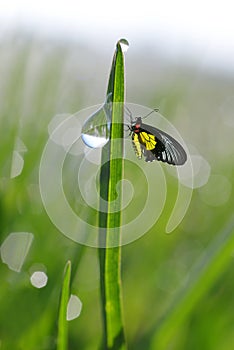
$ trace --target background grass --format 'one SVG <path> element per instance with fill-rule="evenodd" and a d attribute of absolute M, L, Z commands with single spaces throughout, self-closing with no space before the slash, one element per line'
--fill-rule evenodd
<path fill-rule="evenodd" d="M 0 45 L 0 133 L 1 139 L 0 166 L 0 232 L 1 244 L 10 232 L 26 231 L 34 233 L 34 241 L 21 272 L 17 273 L 8 269 L 4 263 L 0 265 L 1 284 L 0 293 L 0 333 L 1 349 L 54 349 L 56 344 L 59 298 L 64 267 L 67 260 L 72 261 L 72 293 L 78 295 L 84 305 L 79 319 L 69 322 L 69 349 L 97 350 L 102 336 L 99 285 L 98 254 L 97 249 L 79 246 L 62 235 L 51 223 L 42 205 L 38 185 L 38 171 L 41 154 L 48 136 L 47 127 L 54 114 L 73 113 L 81 109 L 104 101 L 112 53 L 107 57 L 85 45 L 31 37 L 27 34 L 13 33 L 5 36 Z M 202 62 L 172 62 L 151 52 L 150 58 L 146 47 L 137 53 L 130 47 L 126 59 L 127 85 L 127 101 L 160 108 L 160 112 L 176 126 L 187 143 L 193 145 L 207 160 L 211 167 L 211 175 L 223 175 L 231 187 L 226 200 L 221 201 L 226 190 L 225 184 L 220 187 L 220 177 L 214 184 L 211 190 L 213 201 L 209 204 L 203 200 L 205 187 L 194 190 L 192 201 L 186 216 L 179 227 L 170 236 L 164 233 L 167 212 L 163 214 L 156 226 L 140 239 L 122 249 L 123 308 L 129 349 L 157 349 L 156 336 L 160 321 L 177 301 L 176 296 L 192 273 L 194 264 L 205 254 L 211 263 L 213 257 L 209 249 L 226 228 L 231 219 L 234 204 L 233 195 L 234 174 L 233 151 L 234 147 L 233 130 L 233 97 L 234 81 L 232 76 L 223 75 L 219 72 L 203 70 Z M 222 270 L 214 263 L 211 278 L 198 280 L 193 293 L 202 287 L 203 293 L 192 307 L 183 306 L 186 316 L 179 326 L 175 325 L 176 331 L 166 349 L 227 349 L 233 345 L 233 312 L 234 304 L 233 253 L 228 249 L 223 252 L 226 263 Z M 20 137 L 28 149 L 24 154 L 24 166 L 22 175 L 10 180 L 12 153 L 15 147 L 16 137 Z M 38 290 L 30 285 L 30 269 L 37 264 L 43 264 L 50 280 L 45 288 Z M 167 173 L 168 187 L 173 192 L 176 188 L 176 181 Z M 137 211 L 140 199 L 136 203 Z"/>
<path fill-rule="evenodd" d="M 71 263 L 69 260 L 66 265 L 64 270 L 64 274 L 61 291 L 60 300 L 59 310 L 58 325 L 57 346 L 57 350 L 67 350 L 68 348 L 68 331 L 67 312 L 67 308 L 70 296 L 70 287 L 71 267 Z"/>

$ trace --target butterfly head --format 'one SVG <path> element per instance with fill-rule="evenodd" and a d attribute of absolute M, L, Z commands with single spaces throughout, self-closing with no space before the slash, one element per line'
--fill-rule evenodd
<path fill-rule="evenodd" d="M 139 132 L 139 130 L 141 127 L 142 123 L 142 119 L 141 117 L 137 117 L 132 123 L 131 126 L 131 130 L 134 132 Z"/>

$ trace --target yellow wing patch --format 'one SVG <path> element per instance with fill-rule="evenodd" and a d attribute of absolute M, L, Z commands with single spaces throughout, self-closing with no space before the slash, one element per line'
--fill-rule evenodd
<path fill-rule="evenodd" d="M 132 139 L 135 152 L 137 157 L 140 159 L 142 158 L 142 152 L 140 142 L 139 143 L 139 138 L 137 134 L 133 134 L 133 135 Z"/>
<path fill-rule="evenodd" d="M 155 148 L 157 141 L 156 143 L 155 137 L 154 135 L 144 132 L 140 132 L 139 135 L 139 141 L 137 141 L 141 143 L 145 146 L 146 150 L 153 150 Z"/>

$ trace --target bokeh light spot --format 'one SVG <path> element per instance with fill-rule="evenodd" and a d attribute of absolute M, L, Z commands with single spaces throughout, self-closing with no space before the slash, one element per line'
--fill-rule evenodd
<path fill-rule="evenodd" d="M 24 165 L 24 160 L 23 158 L 18 151 L 13 151 L 12 161 L 11 168 L 10 178 L 14 178 L 20 175 L 23 169 Z"/>
<path fill-rule="evenodd" d="M 7 264 L 10 269 L 16 271 L 16 272 L 20 272 L 23 264 L 30 248 L 33 239 L 33 235 L 32 233 L 22 232 L 18 232 L 16 233 L 11 233 L 5 240 L 1 246 L 1 258 L 4 263 Z"/>
<path fill-rule="evenodd" d="M 80 314 L 82 309 L 82 303 L 79 298 L 75 295 L 71 295 L 67 306 L 67 317 L 66 317 L 68 321 L 72 320 L 78 317 L 79 317 Z"/>
<path fill-rule="evenodd" d="M 38 288 L 42 288 L 46 286 L 48 281 L 48 277 L 45 272 L 41 271 L 36 271 L 31 275 L 30 280 L 31 284 L 35 287 Z"/>
<path fill-rule="evenodd" d="M 19 152 L 23 152 L 24 153 L 28 151 L 28 150 L 26 146 L 22 140 L 21 138 L 17 137 L 16 139 L 15 146 L 15 150 Z"/>

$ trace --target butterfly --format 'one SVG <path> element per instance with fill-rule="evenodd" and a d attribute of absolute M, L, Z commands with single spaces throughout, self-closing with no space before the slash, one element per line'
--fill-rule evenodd
<path fill-rule="evenodd" d="M 144 156 L 146 162 L 151 162 L 156 160 L 160 161 L 165 162 L 172 165 L 183 165 L 187 159 L 187 155 L 184 149 L 180 143 L 171 136 L 165 132 L 161 130 L 146 124 L 142 123 L 142 117 L 137 117 L 134 121 L 130 115 L 131 119 L 131 124 L 129 128 L 132 139 L 133 146 L 137 157 L 140 159 Z"/>

